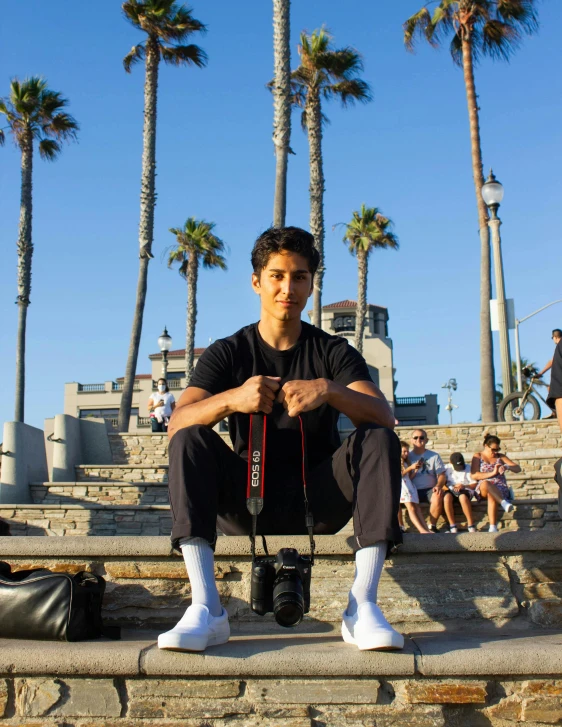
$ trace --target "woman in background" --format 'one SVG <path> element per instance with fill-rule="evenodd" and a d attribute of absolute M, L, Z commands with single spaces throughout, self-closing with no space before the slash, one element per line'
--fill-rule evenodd
<path fill-rule="evenodd" d="M 409 444 L 401 440 L 402 472 L 402 485 L 400 503 L 405 505 L 409 515 L 410 520 L 420 533 L 425 534 L 433 534 L 427 527 L 422 513 L 416 488 L 410 480 L 409 473 L 414 473 L 418 471 L 422 464 L 421 460 L 411 465 L 409 459 Z M 403 521 L 401 506 L 399 506 L 398 518 L 400 527 L 404 531 L 405 529 Z"/>
<path fill-rule="evenodd" d="M 175 398 L 169 391 L 166 379 L 160 378 L 157 383 L 157 391 L 150 396 L 148 402 L 148 409 L 151 421 L 152 432 L 166 432 L 168 427 L 169 420 L 175 407 Z"/>
<path fill-rule="evenodd" d="M 474 454 L 471 466 L 471 476 L 477 483 L 475 490 L 475 495 L 477 499 L 487 498 L 488 502 L 489 532 L 498 532 L 497 523 L 498 504 L 507 512 L 514 511 L 514 506 L 510 500 L 510 492 L 505 475 L 506 471 L 517 473 L 521 472 L 521 467 L 500 451 L 501 440 L 495 435 L 487 434 L 484 440 L 484 446 L 482 451 Z"/>

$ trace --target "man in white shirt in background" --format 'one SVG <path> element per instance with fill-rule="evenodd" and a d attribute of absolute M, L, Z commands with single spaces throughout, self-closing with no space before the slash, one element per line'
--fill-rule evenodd
<path fill-rule="evenodd" d="M 426 449 L 427 433 L 422 429 L 417 429 L 412 432 L 411 442 L 412 448 L 409 454 L 410 463 L 418 465 L 410 475 L 410 479 L 417 490 L 420 504 L 427 502 L 430 506 L 430 530 L 437 532 L 436 523 L 443 510 L 443 497 L 446 484 L 445 468 L 439 453 Z"/>
<path fill-rule="evenodd" d="M 464 514 L 466 518 L 469 532 L 477 532 L 474 524 L 470 500 L 472 496 L 472 492 L 477 483 L 472 479 L 470 466 L 466 464 L 462 453 L 458 452 L 453 452 L 450 457 L 450 464 L 447 464 L 445 470 L 447 491 L 444 492 L 444 508 L 449 524 L 449 532 L 455 534 L 459 531 L 455 522 L 454 509 L 454 498 L 458 499 Z"/>

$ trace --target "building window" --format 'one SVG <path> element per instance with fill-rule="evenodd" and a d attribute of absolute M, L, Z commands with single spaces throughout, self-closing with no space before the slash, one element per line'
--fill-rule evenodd
<path fill-rule="evenodd" d="M 226 419 L 219 422 L 219 432 L 223 433 L 227 433 L 229 432 L 228 421 Z"/>
<path fill-rule="evenodd" d="M 345 315 L 347 316 L 338 316 L 334 318 L 334 328 L 335 332 L 347 332 L 345 331 L 354 332 L 355 330 L 355 316 Z"/>

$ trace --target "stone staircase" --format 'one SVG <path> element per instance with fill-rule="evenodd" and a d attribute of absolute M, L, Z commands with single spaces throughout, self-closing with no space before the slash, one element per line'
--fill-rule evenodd
<path fill-rule="evenodd" d="M 229 614 L 233 634 L 230 644 L 210 648 L 202 655 L 158 651 L 155 642 L 158 632 L 176 622 L 189 603 L 191 592 L 181 557 L 171 551 L 165 437 L 161 435 L 110 435 L 113 463 L 76 466 L 74 482 L 33 483 L 31 504 L 0 506 L 0 518 L 8 521 L 13 535 L 71 535 L 75 537 L 0 537 L 0 557 L 17 569 L 45 567 L 66 572 L 93 571 L 107 579 L 104 619 L 123 628 L 123 641 L 99 640 L 74 644 L 0 640 L 0 725 L 36 727 L 376 727 L 508 727 L 562 723 L 562 527 L 555 508 L 552 468 L 561 437 L 553 422 L 535 422 L 524 425 L 497 425 L 506 451 L 523 465 L 523 474 L 509 478 L 519 500 L 516 513 L 504 516 L 500 533 L 405 535 L 403 546 L 386 561 L 378 599 L 389 620 L 406 635 L 406 647 L 401 653 L 362 652 L 342 642 L 338 627 L 354 567 L 348 532 L 317 538 L 317 561 L 313 571 L 310 612 L 297 629 L 281 630 L 270 616 L 257 617 L 248 606 L 250 556 L 247 538 L 218 538 L 215 570 L 222 602 Z M 469 455 L 480 447 L 485 426 L 460 425 L 449 428 L 427 428 L 433 447 L 445 456 L 456 450 Z M 268 537 L 270 553 L 289 545 L 307 551 L 306 537 Z M 481 527 L 486 517 L 478 505 Z M 410 431 L 397 432 L 404 439 Z"/>
<path fill-rule="evenodd" d="M 99 641 L 69 644 L 0 640 L 0 724 L 42 727 L 262 727 L 471 726 L 513 727 L 521 722 L 530 725 L 558 724 L 562 716 L 562 570 L 560 560 L 562 533 L 530 532 L 471 535 L 406 535 L 403 547 L 386 562 L 378 599 L 389 620 L 407 636 L 403 652 L 361 652 L 340 640 L 339 624 L 354 566 L 350 545 L 344 536 L 319 536 L 317 563 L 313 569 L 311 611 L 299 627 L 288 630 L 278 627 L 270 617 L 259 618 L 248 609 L 249 547 L 246 538 L 220 538 L 216 549 L 216 575 L 223 604 L 230 614 L 232 637 L 230 644 L 210 648 L 202 655 L 158 651 L 155 642 L 158 632 L 176 621 L 189 602 L 190 590 L 181 558 L 171 552 L 168 537 L 0 538 L 0 551 L 13 568 L 47 567 L 68 572 L 87 570 L 102 574 L 108 583 L 103 618 L 125 628 L 122 642 Z M 306 538 L 268 538 L 271 552 L 289 544 L 306 550 Z"/>
<path fill-rule="evenodd" d="M 109 441 L 113 462 L 101 465 L 80 465 L 75 467 L 75 482 L 33 483 L 31 487 L 32 503 L 21 505 L 0 505 L 0 518 L 8 524 L 12 535 L 125 535 L 140 536 L 167 535 L 170 530 L 170 517 L 167 493 L 167 436 L 163 434 L 134 435 L 109 433 Z M 541 421 L 524 423 L 499 424 L 492 429 L 502 438 L 502 446 L 522 467 L 522 474 L 509 474 L 509 483 L 513 488 L 517 505 L 516 513 L 504 514 L 500 521 L 500 527 L 508 530 L 545 528 L 551 530 L 562 528 L 556 505 L 558 488 L 553 478 L 553 467 L 559 453 L 560 434 L 556 422 Z M 469 462 L 473 452 L 479 449 L 485 433 L 492 428 L 481 425 L 457 425 L 452 427 L 427 427 L 430 448 L 436 449 L 447 462 L 451 451 L 462 451 Z M 488 525 L 486 503 L 473 504 L 478 529 L 486 529 Z M 411 429 L 397 428 L 398 437 L 408 439 Z M 463 517 L 459 510 L 459 525 L 465 525 Z M 438 526 L 446 527 L 442 519 Z"/>

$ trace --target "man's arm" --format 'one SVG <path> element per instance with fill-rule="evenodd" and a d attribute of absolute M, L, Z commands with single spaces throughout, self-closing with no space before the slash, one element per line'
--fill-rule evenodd
<path fill-rule="evenodd" d="M 562 398 L 560 398 L 556 400 L 555 404 L 558 421 L 560 427 L 561 433 L 562 431 Z"/>
<path fill-rule="evenodd" d="M 539 377 L 542 377 L 545 373 L 551 369 L 553 363 L 553 359 L 551 359 L 545 366 L 542 371 L 541 370 L 538 374 Z"/>
<path fill-rule="evenodd" d="M 279 393 L 278 400 L 282 402 L 291 417 L 295 417 L 304 412 L 313 410 L 326 403 L 348 417 L 356 428 L 362 424 L 372 423 L 381 425 L 391 429 L 395 428 L 395 418 L 384 396 L 375 384 L 369 381 L 357 381 L 345 386 L 327 379 L 318 379 L 314 380 L 297 380 L 288 382 L 284 385 Z"/>
<path fill-rule="evenodd" d="M 255 376 L 247 380 L 242 386 L 213 395 L 204 389 L 196 387 L 188 387 L 181 396 L 170 420 L 168 434 L 170 439 L 180 429 L 196 424 L 212 427 L 223 419 L 236 412 L 251 413 L 260 411 L 266 414 L 271 413 L 277 390 L 279 389 L 279 379 L 273 377 Z"/>

